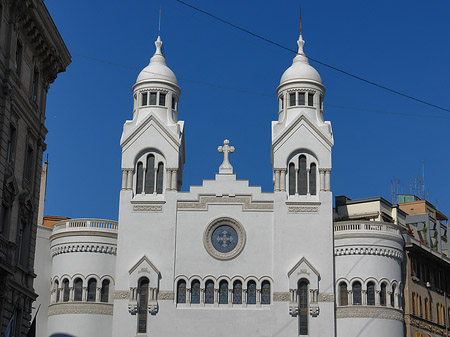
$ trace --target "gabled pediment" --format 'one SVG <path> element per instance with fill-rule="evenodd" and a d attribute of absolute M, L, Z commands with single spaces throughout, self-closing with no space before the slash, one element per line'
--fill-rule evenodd
<path fill-rule="evenodd" d="M 140 267 L 144 267 L 146 266 L 152 268 L 155 273 L 159 275 L 160 273 L 159 271 L 149 259 L 144 255 L 129 271 L 130 276 L 134 271 Z"/>
<path fill-rule="evenodd" d="M 140 278 L 143 277 L 147 277 L 149 280 L 151 285 L 154 287 L 158 284 L 161 274 L 160 272 L 147 256 L 144 255 L 129 271 L 130 279 L 130 287 L 136 287 Z"/>
<path fill-rule="evenodd" d="M 314 266 L 303 256 L 294 266 L 288 273 L 289 283 L 290 289 L 296 289 L 298 281 L 302 279 L 307 279 L 313 288 L 318 288 L 318 282 L 320 278 L 320 274 Z"/>

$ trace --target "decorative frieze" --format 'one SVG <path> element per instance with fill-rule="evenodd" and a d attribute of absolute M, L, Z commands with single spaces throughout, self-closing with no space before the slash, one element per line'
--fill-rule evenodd
<path fill-rule="evenodd" d="M 70 244 L 62 245 L 55 247 L 51 248 L 51 256 L 53 257 L 57 255 L 68 253 L 86 252 L 99 253 L 107 254 L 116 255 L 117 251 L 117 247 L 113 246 L 101 244 L 89 244 Z"/>
<path fill-rule="evenodd" d="M 330 293 L 319 293 L 318 296 L 318 301 L 321 302 L 333 302 L 335 301 L 334 294 Z"/>
<path fill-rule="evenodd" d="M 198 201 L 178 201 L 177 205 L 179 210 L 197 210 L 208 210 L 208 204 L 233 204 L 242 205 L 242 211 L 273 211 L 273 201 L 253 201 L 251 196 L 220 196 L 222 197 L 214 196 L 200 196 Z"/>
<path fill-rule="evenodd" d="M 158 300 L 173 300 L 174 298 L 174 292 L 172 291 L 159 291 L 157 296 Z"/>
<path fill-rule="evenodd" d="M 346 307 L 338 307 L 336 311 L 336 318 L 370 318 L 387 319 L 401 321 L 403 322 L 403 315 L 402 311 L 395 309 L 386 307 L 362 306 L 348 306 Z"/>
<path fill-rule="evenodd" d="M 49 305 L 48 316 L 66 314 L 86 314 L 109 315 L 113 315 L 113 304 L 105 303 L 79 303 L 73 302 L 75 303 L 57 303 Z"/>
<path fill-rule="evenodd" d="M 389 248 L 379 247 L 367 247 L 369 246 L 358 247 L 352 246 L 350 247 L 335 248 L 335 256 L 352 255 L 376 255 L 396 259 L 402 262 L 403 258 L 403 254 L 401 251 Z"/>
<path fill-rule="evenodd" d="M 273 295 L 273 301 L 278 302 L 288 302 L 290 298 L 290 293 L 288 292 L 274 292 Z"/>
<path fill-rule="evenodd" d="M 288 208 L 288 212 L 291 213 L 318 213 L 319 208 L 316 206 L 291 206 Z"/>
<path fill-rule="evenodd" d="M 163 206 L 161 205 L 134 205 L 133 207 L 133 211 L 136 212 L 162 212 L 163 208 Z"/>
<path fill-rule="evenodd" d="M 130 291 L 126 290 L 117 290 L 115 291 L 114 292 L 114 299 L 122 300 L 123 299 L 129 299 L 130 297 Z"/>

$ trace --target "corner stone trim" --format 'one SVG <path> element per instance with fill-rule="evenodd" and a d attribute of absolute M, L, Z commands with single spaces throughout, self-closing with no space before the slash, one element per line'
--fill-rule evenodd
<path fill-rule="evenodd" d="M 57 303 L 49 305 L 48 312 L 48 316 L 66 314 L 88 314 L 109 315 L 113 315 L 113 304 L 103 303 Z"/>
<path fill-rule="evenodd" d="M 60 254 L 70 253 L 83 252 L 102 253 L 107 254 L 116 255 L 118 249 L 114 246 L 105 245 L 97 244 L 67 244 L 65 245 L 58 246 L 51 249 L 51 256 L 53 257 Z"/>
<path fill-rule="evenodd" d="M 174 292 L 172 291 L 159 291 L 157 296 L 158 300 L 173 300 L 174 298 Z"/>
<path fill-rule="evenodd" d="M 242 211 L 273 211 L 273 201 L 253 201 L 251 196 L 234 196 L 236 197 L 224 196 L 220 197 L 214 196 L 200 196 L 198 201 L 178 201 L 177 205 L 179 210 L 204 210 L 208 210 L 208 204 L 242 204 Z"/>
<path fill-rule="evenodd" d="M 373 318 L 384 319 L 395 320 L 403 322 L 403 312 L 396 309 L 383 307 L 383 308 L 378 307 L 360 306 L 350 306 L 346 307 L 338 307 L 336 310 L 336 318 Z"/>
<path fill-rule="evenodd" d="M 335 248 L 335 256 L 352 255 L 377 255 L 396 259 L 403 262 L 403 253 L 400 251 L 394 249 L 374 247 L 368 247 L 355 247 Z"/>
<path fill-rule="evenodd" d="M 134 205 L 133 207 L 133 211 L 136 212 L 162 212 L 163 208 L 161 205 Z"/>
<path fill-rule="evenodd" d="M 120 291 L 121 290 L 118 290 L 114 291 L 114 299 L 118 299 L 120 300 L 125 299 L 129 299 L 130 297 L 130 291 L 126 290 Z"/>
<path fill-rule="evenodd" d="M 318 213 L 318 207 L 316 206 L 292 206 L 288 208 L 288 212 L 291 213 Z"/>
<path fill-rule="evenodd" d="M 290 293 L 288 292 L 274 292 L 273 295 L 273 301 L 280 302 L 289 302 L 290 297 Z"/>
<path fill-rule="evenodd" d="M 318 301 L 321 302 L 333 302 L 335 301 L 334 294 L 330 293 L 319 293 L 318 296 Z"/>

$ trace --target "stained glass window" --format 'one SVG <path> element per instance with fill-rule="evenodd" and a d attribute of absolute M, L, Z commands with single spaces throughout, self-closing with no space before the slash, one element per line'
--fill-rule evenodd
<path fill-rule="evenodd" d="M 152 92 L 151 94 L 150 92 L 150 103 L 148 104 L 152 105 L 156 105 L 157 95 L 157 93 L 156 92 Z"/>
<path fill-rule="evenodd" d="M 314 94 L 312 93 L 308 93 L 308 106 L 314 106 Z"/>
<path fill-rule="evenodd" d="M 137 166 L 137 170 L 136 187 L 136 192 L 137 194 L 141 194 L 143 190 L 143 165 L 140 161 Z"/>
<path fill-rule="evenodd" d="M 232 226 L 226 225 L 219 225 L 213 232 L 211 236 L 211 241 L 214 248 L 218 251 L 222 253 L 226 253 L 230 252 L 237 246 L 238 240 L 238 236 L 236 230 Z"/>
<path fill-rule="evenodd" d="M 233 287 L 233 304 L 242 304 L 242 285 L 241 281 L 235 281 Z"/>
<path fill-rule="evenodd" d="M 59 283 L 56 279 L 54 286 L 56 293 L 56 297 L 55 301 L 58 302 L 60 301 L 60 294 Z"/>
<path fill-rule="evenodd" d="M 310 195 L 316 195 L 316 164 L 312 163 L 310 167 L 309 180 L 309 189 Z"/>
<path fill-rule="evenodd" d="M 299 314 L 299 335 L 307 335 L 308 333 L 308 285 L 307 281 L 300 281 L 298 287 L 298 292 Z"/>
<path fill-rule="evenodd" d="M 219 287 L 219 304 L 228 304 L 228 282 L 226 281 L 221 281 Z"/>
<path fill-rule="evenodd" d="M 63 302 L 68 302 L 69 300 L 70 293 L 69 286 L 69 281 L 68 279 L 64 279 L 62 284 L 63 286 Z"/>
<path fill-rule="evenodd" d="M 305 93 L 303 92 L 299 92 L 298 95 L 298 105 L 304 106 L 305 104 Z"/>
<path fill-rule="evenodd" d="M 392 292 L 390 298 L 391 306 L 394 307 L 395 307 L 395 296 L 396 286 L 395 283 L 392 287 Z"/>
<path fill-rule="evenodd" d="M 295 166 L 292 162 L 290 165 L 289 163 L 289 195 L 294 195 L 295 193 L 296 187 L 295 189 L 296 181 L 296 177 Z"/>
<path fill-rule="evenodd" d="M 164 167 L 163 163 L 160 162 L 158 165 L 157 173 L 156 186 L 156 190 L 157 194 L 162 194 L 163 188 L 163 181 Z"/>
<path fill-rule="evenodd" d="M 369 282 L 367 286 L 367 305 L 375 305 L 375 286 L 373 282 Z"/>
<path fill-rule="evenodd" d="M 87 301 L 90 302 L 95 302 L 96 300 L 96 294 L 97 282 L 95 279 L 91 278 L 88 282 L 88 288 Z"/>
<path fill-rule="evenodd" d="M 205 285 L 205 301 L 203 301 L 207 304 L 213 304 L 214 302 L 214 283 L 212 280 L 208 280 Z"/>
<path fill-rule="evenodd" d="M 194 280 L 191 284 L 191 303 L 197 304 L 200 303 L 200 283 L 198 280 Z"/>
<path fill-rule="evenodd" d="M 249 281 L 247 284 L 247 304 L 256 304 L 256 283 L 253 281 Z"/>
<path fill-rule="evenodd" d="M 298 181 L 298 194 L 301 195 L 306 195 L 307 193 L 307 180 L 306 161 L 306 157 L 302 154 L 299 158 L 299 162 Z"/>
<path fill-rule="evenodd" d="M 341 282 L 339 286 L 339 291 L 340 301 L 339 305 L 344 306 L 348 305 L 348 294 L 347 285 L 345 282 Z"/>
<path fill-rule="evenodd" d="M 177 291 L 177 303 L 186 303 L 186 283 L 184 280 L 180 280 L 179 282 L 178 280 Z"/>
<path fill-rule="evenodd" d="M 352 286 L 353 300 L 353 304 L 356 305 L 361 305 L 361 283 L 357 281 L 355 282 L 354 282 Z"/>
<path fill-rule="evenodd" d="M 154 190 L 154 186 L 155 180 L 154 182 L 155 174 L 155 166 L 154 168 L 155 163 L 155 159 L 154 155 L 151 154 L 147 156 L 146 170 L 145 181 L 145 193 L 148 194 L 153 194 Z"/>
<path fill-rule="evenodd" d="M 107 280 L 103 280 L 102 284 L 101 293 L 101 302 L 108 302 L 109 300 L 109 291 L 110 281 L 106 279 Z"/>
<path fill-rule="evenodd" d="M 138 333 L 146 333 L 147 331 L 147 316 L 148 296 L 149 280 L 145 278 L 144 278 L 139 282 L 138 295 Z"/>
<path fill-rule="evenodd" d="M 384 283 L 381 284 L 380 299 L 380 305 L 382 306 L 386 306 L 386 284 Z"/>
<path fill-rule="evenodd" d="M 261 293 L 261 304 L 270 304 L 270 299 L 271 295 L 270 288 L 270 282 L 268 281 L 264 281 L 262 282 Z"/>
<path fill-rule="evenodd" d="M 82 301 L 82 295 L 83 281 L 79 278 L 77 278 L 74 282 L 74 301 Z"/>

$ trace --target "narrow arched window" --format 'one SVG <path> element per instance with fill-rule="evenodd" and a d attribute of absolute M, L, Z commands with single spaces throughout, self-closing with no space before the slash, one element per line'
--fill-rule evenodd
<path fill-rule="evenodd" d="M 302 154 L 299 158 L 298 182 L 298 194 L 301 195 L 306 195 L 307 193 L 307 178 L 306 161 L 306 157 Z"/>
<path fill-rule="evenodd" d="M 298 304 L 299 306 L 298 310 L 299 324 L 299 335 L 308 335 L 308 282 L 304 280 L 301 280 L 298 284 Z"/>
<path fill-rule="evenodd" d="M 55 293 L 56 291 L 55 298 L 55 302 L 59 302 L 60 300 L 60 293 L 59 284 L 58 280 L 55 280 L 54 285 Z"/>
<path fill-rule="evenodd" d="M 373 282 L 369 282 L 367 285 L 367 305 L 375 305 L 375 285 Z"/>
<path fill-rule="evenodd" d="M 191 303 L 197 304 L 200 303 L 200 281 L 198 280 L 194 280 L 191 284 Z"/>
<path fill-rule="evenodd" d="M 69 281 L 68 279 L 64 279 L 62 284 L 63 290 L 63 302 L 68 302 L 70 297 Z"/>
<path fill-rule="evenodd" d="M 186 303 L 186 281 L 182 280 L 179 280 L 177 284 L 177 303 Z"/>
<path fill-rule="evenodd" d="M 90 278 L 88 282 L 88 288 L 87 301 L 90 302 L 95 302 L 96 300 L 96 294 L 97 282 L 94 278 Z"/>
<path fill-rule="evenodd" d="M 233 285 L 233 304 L 242 304 L 242 282 L 240 281 L 235 281 Z"/>
<path fill-rule="evenodd" d="M 348 294 L 347 285 L 345 282 L 341 282 L 339 286 L 339 305 L 342 306 L 347 306 L 348 304 Z"/>
<path fill-rule="evenodd" d="M 157 194 L 162 194 L 163 188 L 163 182 L 164 170 L 164 166 L 162 162 L 161 161 L 158 165 L 156 183 L 156 190 Z"/>
<path fill-rule="evenodd" d="M 290 163 L 292 164 L 289 164 L 289 195 L 295 195 L 296 187 L 296 176 L 295 167 L 294 163 Z"/>
<path fill-rule="evenodd" d="M 309 180 L 309 189 L 310 195 L 316 195 L 316 165 L 317 164 L 313 163 L 310 165 Z"/>
<path fill-rule="evenodd" d="M 247 284 L 247 304 L 256 304 L 256 282 L 254 281 L 249 281 Z"/>
<path fill-rule="evenodd" d="M 147 156 L 146 166 L 145 183 L 145 193 L 148 194 L 153 194 L 155 190 L 155 163 L 155 159 L 154 155 L 151 154 Z"/>
<path fill-rule="evenodd" d="M 355 281 L 352 286 L 353 300 L 353 304 L 356 305 L 360 305 L 362 304 L 361 291 L 361 284 L 359 281 Z"/>
<path fill-rule="evenodd" d="M 380 295 L 380 304 L 381 306 L 385 306 L 387 305 L 386 300 L 387 296 L 386 291 L 386 284 L 384 283 L 381 284 Z"/>
<path fill-rule="evenodd" d="M 82 301 L 82 294 L 83 286 L 83 282 L 81 278 L 77 278 L 74 282 L 74 301 Z"/>
<path fill-rule="evenodd" d="M 428 305 L 429 301 L 428 303 L 428 298 L 425 298 L 425 319 L 428 320 L 429 318 Z"/>
<path fill-rule="evenodd" d="M 224 280 L 222 280 L 219 285 L 219 304 L 228 304 L 228 282 Z"/>
<path fill-rule="evenodd" d="M 143 191 L 143 165 L 140 161 L 137 166 L 136 179 L 136 194 L 141 194 Z"/>
<path fill-rule="evenodd" d="M 214 302 L 214 283 L 212 280 L 208 280 L 205 284 L 205 294 L 204 303 L 209 304 L 213 304 Z"/>
<path fill-rule="evenodd" d="M 102 281 L 101 296 L 101 302 L 105 302 L 105 303 L 109 302 L 109 293 L 110 281 L 106 279 Z"/>
<path fill-rule="evenodd" d="M 392 307 L 395 307 L 395 298 L 396 286 L 395 283 L 392 287 L 392 292 L 390 296 L 390 302 Z"/>
<path fill-rule="evenodd" d="M 137 299 L 138 313 L 137 311 L 138 317 L 138 333 L 147 333 L 147 325 L 148 299 L 149 285 L 149 281 L 147 278 L 143 278 L 139 281 L 138 288 Z"/>
<path fill-rule="evenodd" d="M 261 293 L 261 304 L 270 304 L 271 293 L 270 288 L 270 282 L 266 280 L 262 282 Z"/>

